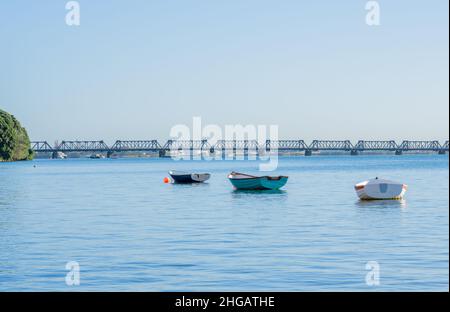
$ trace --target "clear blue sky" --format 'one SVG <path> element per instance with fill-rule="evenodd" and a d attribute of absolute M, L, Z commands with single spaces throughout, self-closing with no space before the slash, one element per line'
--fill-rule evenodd
<path fill-rule="evenodd" d="M 323 139 L 449 139 L 449 103 L 449 2 L 445 0 L 416 1 L 406 0 L 381 0 L 381 27 L 368 27 L 365 22 L 365 0 L 334 1 L 264 0 L 81 0 L 81 27 L 70 27 L 65 24 L 65 0 L 15 0 L 0 2 L 0 107 L 16 115 L 27 128 L 33 140 L 92 139 L 167 139 L 172 125 L 180 123 L 191 124 L 193 116 L 202 116 L 205 123 L 223 124 L 278 124 L 282 138 Z"/>

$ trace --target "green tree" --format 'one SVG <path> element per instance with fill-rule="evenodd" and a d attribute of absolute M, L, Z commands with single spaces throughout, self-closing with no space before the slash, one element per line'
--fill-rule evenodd
<path fill-rule="evenodd" d="M 29 160 L 33 158 L 34 154 L 30 147 L 30 141 L 27 133 L 25 129 L 21 126 L 19 122 L 15 117 L 0 109 L 0 161 L 8 161 Z"/>

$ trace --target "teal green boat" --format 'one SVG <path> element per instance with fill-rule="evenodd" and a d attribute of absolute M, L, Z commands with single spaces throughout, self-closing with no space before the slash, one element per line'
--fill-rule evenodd
<path fill-rule="evenodd" d="M 279 176 L 275 177 L 265 176 L 255 176 L 239 173 L 233 172 L 228 175 L 230 181 L 235 188 L 239 190 L 277 190 L 281 188 L 286 184 L 288 180 L 288 176 Z"/>

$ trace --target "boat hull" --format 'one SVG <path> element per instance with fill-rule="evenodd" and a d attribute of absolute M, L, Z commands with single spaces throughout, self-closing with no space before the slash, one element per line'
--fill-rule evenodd
<path fill-rule="evenodd" d="M 174 182 L 180 184 L 202 183 L 206 181 L 210 178 L 210 174 L 197 174 L 181 173 L 183 174 L 173 172 L 169 172 L 170 175 Z"/>
<path fill-rule="evenodd" d="M 283 187 L 288 181 L 288 177 L 255 177 L 241 178 L 243 177 L 237 178 L 230 174 L 229 179 L 232 185 L 238 190 L 277 190 Z"/>
<path fill-rule="evenodd" d="M 407 186 L 405 184 L 388 181 L 378 180 L 374 180 L 370 181 L 361 182 L 354 187 L 358 197 L 362 200 L 398 200 L 403 198 L 407 190 Z"/>

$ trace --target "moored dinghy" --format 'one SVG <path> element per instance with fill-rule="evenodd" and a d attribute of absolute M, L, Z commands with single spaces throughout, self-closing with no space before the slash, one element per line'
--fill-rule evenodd
<path fill-rule="evenodd" d="M 371 180 L 362 182 L 355 185 L 355 189 L 359 198 L 362 200 L 375 200 L 398 199 L 402 199 L 407 190 L 407 186 L 408 185 L 392 181 L 376 178 Z"/>
<path fill-rule="evenodd" d="M 208 173 L 188 173 L 176 171 L 169 171 L 169 174 L 172 178 L 175 183 L 201 183 L 206 181 L 210 178 L 210 174 Z"/>
<path fill-rule="evenodd" d="M 287 183 L 288 177 L 286 176 L 279 176 L 275 177 L 265 176 L 255 176 L 239 173 L 233 172 L 228 175 L 230 181 L 235 188 L 239 190 L 277 190 L 283 187 Z"/>

